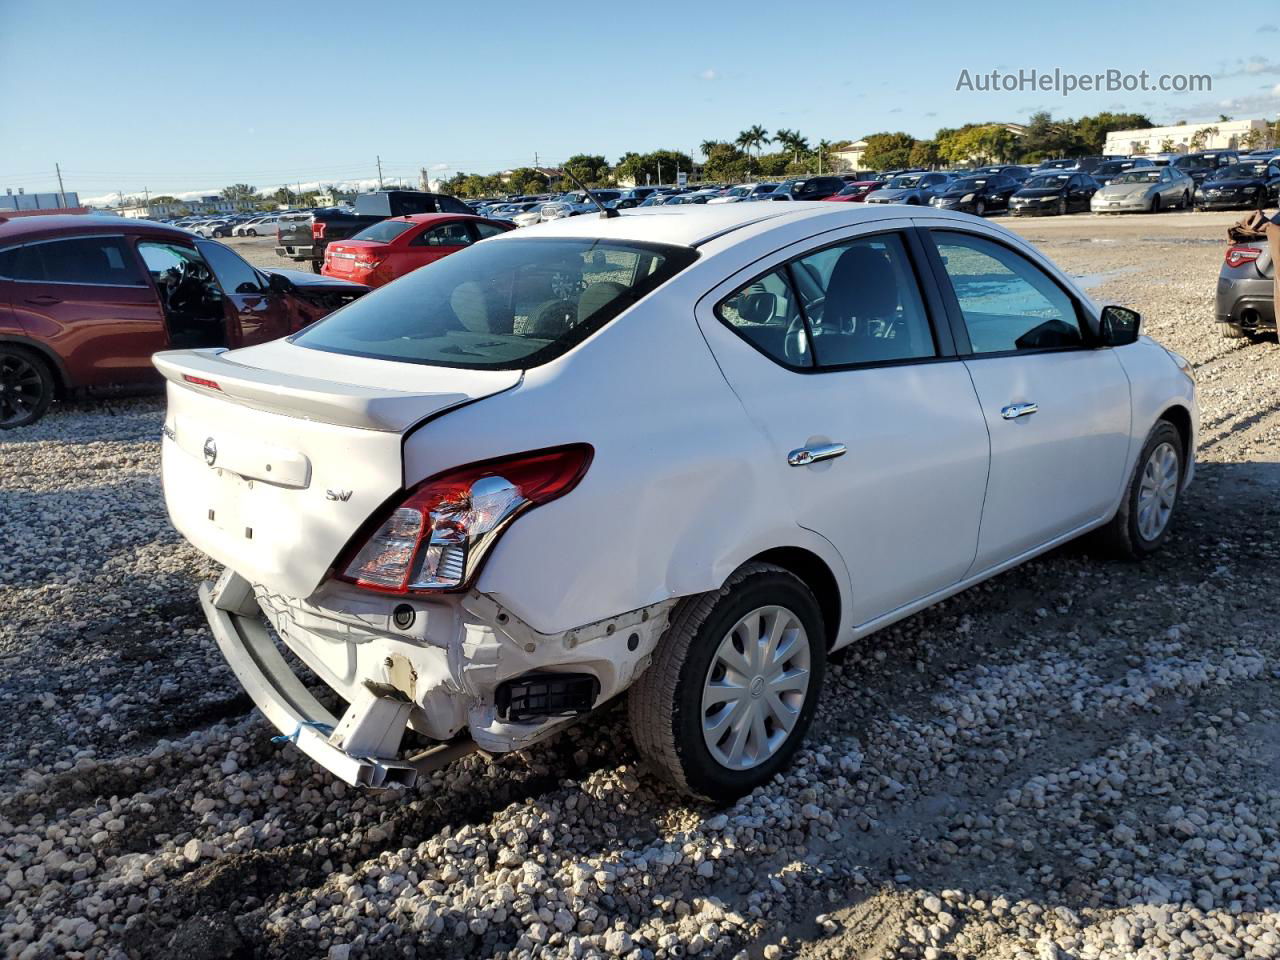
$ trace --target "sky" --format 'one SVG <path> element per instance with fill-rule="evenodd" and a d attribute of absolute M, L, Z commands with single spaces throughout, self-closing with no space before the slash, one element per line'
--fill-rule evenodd
<path fill-rule="evenodd" d="M 576 152 L 599 153 L 615 163 L 624 152 L 668 148 L 691 152 L 706 139 L 734 139 L 744 127 L 797 128 L 812 141 L 851 139 L 885 129 L 928 137 L 940 127 L 987 120 L 1023 122 L 1037 109 L 1068 118 L 1105 110 L 1143 112 L 1159 123 L 1280 115 L 1280 8 L 1261 3 L 1244 16 L 1206 20 L 1205 3 L 1193 2 L 1026 4 L 985 9 L 962 3 L 896 3 L 856 17 L 847 4 L 714 3 L 578 4 L 380 2 L 372 5 L 310 0 L 305 4 L 133 0 L 125 5 L 75 0 L 0 0 L 0 188 L 56 192 L 55 163 L 61 164 L 65 189 L 102 204 L 115 195 L 203 194 L 240 181 L 268 190 L 283 183 L 376 182 L 379 155 L 385 180 L 415 181 L 424 166 L 433 178 L 561 161 Z M 1060 92 L 957 89 L 962 77 L 1029 70 L 1211 75 L 1210 92 Z"/>

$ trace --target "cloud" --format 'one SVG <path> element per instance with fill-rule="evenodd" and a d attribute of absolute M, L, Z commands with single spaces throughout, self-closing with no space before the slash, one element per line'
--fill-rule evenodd
<path fill-rule="evenodd" d="M 1238 59 L 1235 63 L 1235 68 L 1222 74 L 1223 77 L 1240 76 L 1253 76 L 1267 74 L 1280 74 L 1280 62 L 1273 61 L 1261 56 L 1253 56 L 1242 60 Z"/>
<path fill-rule="evenodd" d="M 272 184 L 258 187 L 259 194 L 265 197 L 269 196 L 282 186 L 292 191 L 302 190 L 303 192 L 320 189 L 334 183 L 341 189 L 365 192 L 379 189 L 377 178 L 344 180 L 340 179 L 330 179 Z M 209 196 L 218 196 L 222 188 L 218 186 L 205 189 L 185 191 L 168 191 L 152 189 L 149 194 L 153 197 L 163 195 L 173 196 L 180 201 L 190 201 Z M 119 202 L 119 197 L 116 192 L 91 197 L 80 194 L 80 200 L 82 204 L 98 207 L 112 206 Z M 143 190 L 124 191 L 126 199 L 143 197 Z M 391 186 L 395 186 L 395 180 L 404 178 L 391 178 Z M 416 180 L 409 184 L 416 189 Z"/>
<path fill-rule="evenodd" d="M 431 168 L 432 171 L 444 171 L 450 169 L 449 165 L 445 163 L 436 163 Z"/>
<path fill-rule="evenodd" d="M 894 114 L 903 112 L 902 108 L 896 107 L 889 110 L 889 113 Z"/>
<path fill-rule="evenodd" d="M 1240 119 L 1245 119 L 1270 116 L 1280 112 L 1280 82 L 1261 93 L 1231 98 L 1203 101 L 1193 104 L 1182 104 L 1166 107 L 1170 113 L 1194 122 L 1211 122 L 1217 119 L 1218 115 L 1224 113 Z"/>
<path fill-rule="evenodd" d="M 1273 33 L 1280 32 L 1280 27 L 1274 24 L 1264 24 L 1259 26 L 1257 32 L 1260 33 Z"/>
<path fill-rule="evenodd" d="M 924 114 L 925 118 L 926 117 L 932 118 L 937 116 L 937 111 L 931 111 Z"/>
<path fill-rule="evenodd" d="M 717 79 L 719 75 L 713 68 L 707 68 L 700 73 L 699 76 L 703 81 L 713 81 Z"/>

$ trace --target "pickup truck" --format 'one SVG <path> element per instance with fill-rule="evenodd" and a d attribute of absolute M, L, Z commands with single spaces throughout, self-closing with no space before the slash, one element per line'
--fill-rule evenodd
<path fill-rule="evenodd" d="M 357 196 L 353 208 L 327 208 L 316 211 L 309 216 L 282 215 L 278 224 L 276 252 L 279 256 L 299 261 L 309 261 L 313 272 L 320 273 L 324 262 L 325 248 L 330 241 L 348 239 L 366 227 L 392 217 L 429 213 L 472 213 L 471 209 L 455 197 L 418 191 L 385 191 Z"/>

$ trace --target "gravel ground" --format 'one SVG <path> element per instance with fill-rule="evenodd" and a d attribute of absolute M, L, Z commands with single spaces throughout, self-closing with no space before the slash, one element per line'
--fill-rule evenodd
<path fill-rule="evenodd" d="M 335 781 L 291 747 L 275 745 L 216 651 L 195 602 L 195 585 L 215 570 L 168 528 L 157 479 L 161 402 L 156 398 L 64 405 L 35 427 L 0 438 L 0 696 L 15 721 L 0 728 L 0 950 L 8 957 L 546 957 L 1061 958 L 1280 957 L 1280 606 L 1276 593 L 1280 507 L 1280 350 L 1275 343 L 1221 340 L 1209 320 L 1226 216 L 1171 214 L 1113 220 L 1084 216 L 1013 224 L 1071 272 L 1087 276 L 1095 295 L 1141 309 L 1150 332 L 1194 362 L 1204 405 L 1199 472 L 1166 550 L 1141 566 L 1104 562 L 1076 543 L 883 631 L 833 662 L 811 742 L 788 775 L 724 811 L 689 805 L 649 780 L 629 747 L 621 709 L 523 754 L 463 760 L 409 791 L 356 792 Z M 262 264 L 278 264 L 267 240 L 236 243 Z"/>

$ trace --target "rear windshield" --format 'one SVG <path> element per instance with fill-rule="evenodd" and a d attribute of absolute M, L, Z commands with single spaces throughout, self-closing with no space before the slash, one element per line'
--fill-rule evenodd
<path fill-rule="evenodd" d="M 366 227 L 355 234 L 350 239 L 383 243 L 389 243 L 416 225 L 412 222 L 406 221 L 386 220 Z"/>
<path fill-rule="evenodd" d="M 696 259 L 696 251 L 686 247 L 586 238 L 519 238 L 475 245 L 376 290 L 294 336 L 293 343 L 334 353 L 469 369 L 524 369 L 545 363 L 561 355 Z"/>

